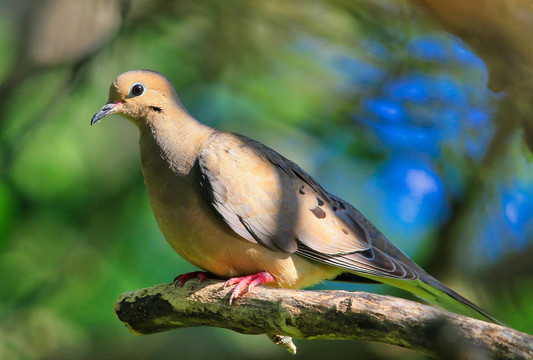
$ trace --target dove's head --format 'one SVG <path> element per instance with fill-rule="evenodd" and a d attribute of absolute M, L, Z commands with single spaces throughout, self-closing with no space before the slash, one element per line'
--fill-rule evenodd
<path fill-rule="evenodd" d="M 169 110 L 183 109 L 177 94 L 172 85 L 164 76 L 156 72 L 147 70 L 136 70 L 123 73 L 116 78 L 111 85 L 107 104 L 102 107 L 99 112 L 95 114 L 91 120 L 91 125 L 99 121 L 105 116 L 113 114 L 119 114 L 131 120 L 138 125 L 151 119 L 157 119 L 157 114 L 161 114 Z"/>

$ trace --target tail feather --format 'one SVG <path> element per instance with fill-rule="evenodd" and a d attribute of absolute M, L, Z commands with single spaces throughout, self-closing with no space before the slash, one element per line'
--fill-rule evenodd
<path fill-rule="evenodd" d="M 432 277 L 428 275 L 417 281 L 417 285 L 427 294 L 433 297 L 436 304 L 448 309 L 473 317 L 480 318 L 502 325 L 505 325 L 481 308 L 456 292 L 450 289 L 440 282 Z M 423 294 L 418 296 L 424 298 Z"/>
<path fill-rule="evenodd" d="M 405 281 L 393 279 L 382 279 L 382 282 L 408 291 L 421 298 L 451 311 L 459 313 L 468 316 L 506 326 L 504 324 L 482 309 L 464 297 L 460 295 L 429 275 L 423 274 L 419 279 L 410 281 Z"/>
<path fill-rule="evenodd" d="M 367 277 L 373 281 L 382 283 L 396 287 L 407 291 L 423 299 L 448 310 L 472 317 L 502 325 L 507 326 L 498 320 L 481 308 L 449 288 L 420 269 L 417 271 L 418 279 L 414 280 L 406 280 L 391 278 L 373 276 L 364 274 L 351 277 L 352 274 L 346 273 L 346 276 L 335 279 L 341 281 L 360 282 L 360 277 Z"/>

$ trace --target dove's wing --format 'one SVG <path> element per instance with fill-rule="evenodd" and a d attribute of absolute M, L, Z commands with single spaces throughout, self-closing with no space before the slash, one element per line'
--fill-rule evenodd
<path fill-rule="evenodd" d="M 373 227 L 368 228 L 369 222 L 352 206 L 341 199 L 326 192 L 319 184 L 297 165 L 261 143 L 236 134 L 218 133 L 203 148 L 198 159 L 201 172 L 200 182 L 212 205 L 235 232 L 249 241 L 259 243 L 272 250 L 295 253 L 307 258 L 351 271 L 368 275 L 412 280 L 417 278 L 417 267 L 392 244 L 382 236 L 375 244 L 371 232 L 378 231 Z"/>

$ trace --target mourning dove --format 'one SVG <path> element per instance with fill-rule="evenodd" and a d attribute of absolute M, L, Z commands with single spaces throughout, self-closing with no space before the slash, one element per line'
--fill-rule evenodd
<path fill-rule="evenodd" d="M 114 80 L 110 88 L 108 103 L 92 118 L 91 125 L 111 114 L 118 114 L 132 121 L 139 128 L 141 163 L 150 202 L 157 222 L 166 239 L 176 252 L 189 262 L 207 272 L 192 272 L 175 278 L 180 285 L 194 277 L 216 276 L 228 280 L 227 285 L 236 285 L 231 294 L 230 302 L 260 284 L 288 288 L 307 287 L 326 279 L 360 282 L 364 279 L 387 284 L 406 290 L 422 298 L 452 310 L 498 322 L 492 316 L 429 275 L 394 245 L 352 205 L 327 191 L 296 164 L 263 144 L 242 135 L 220 131 L 199 123 L 187 112 L 170 82 L 159 73 L 146 70 L 124 72 Z"/>

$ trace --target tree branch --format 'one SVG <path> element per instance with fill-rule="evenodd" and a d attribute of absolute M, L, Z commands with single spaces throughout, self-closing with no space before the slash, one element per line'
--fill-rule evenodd
<path fill-rule="evenodd" d="M 470 358 L 475 352 L 476 358 L 499 359 L 533 359 L 533 337 L 512 329 L 459 315 L 415 302 L 397 298 L 361 292 L 288 290 L 259 286 L 229 306 L 229 288 L 225 289 L 219 280 L 209 280 L 200 284 L 196 281 L 189 281 L 182 289 L 171 284 L 164 284 L 122 294 L 115 304 L 115 311 L 120 320 L 135 334 L 149 334 L 174 329 L 199 326 L 211 326 L 225 328 L 246 334 L 266 334 L 275 342 L 287 348 L 293 344 L 287 337 L 309 339 L 352 339 L 373 341 L 401 346 L 430 356 L 460 359 Z"/>

